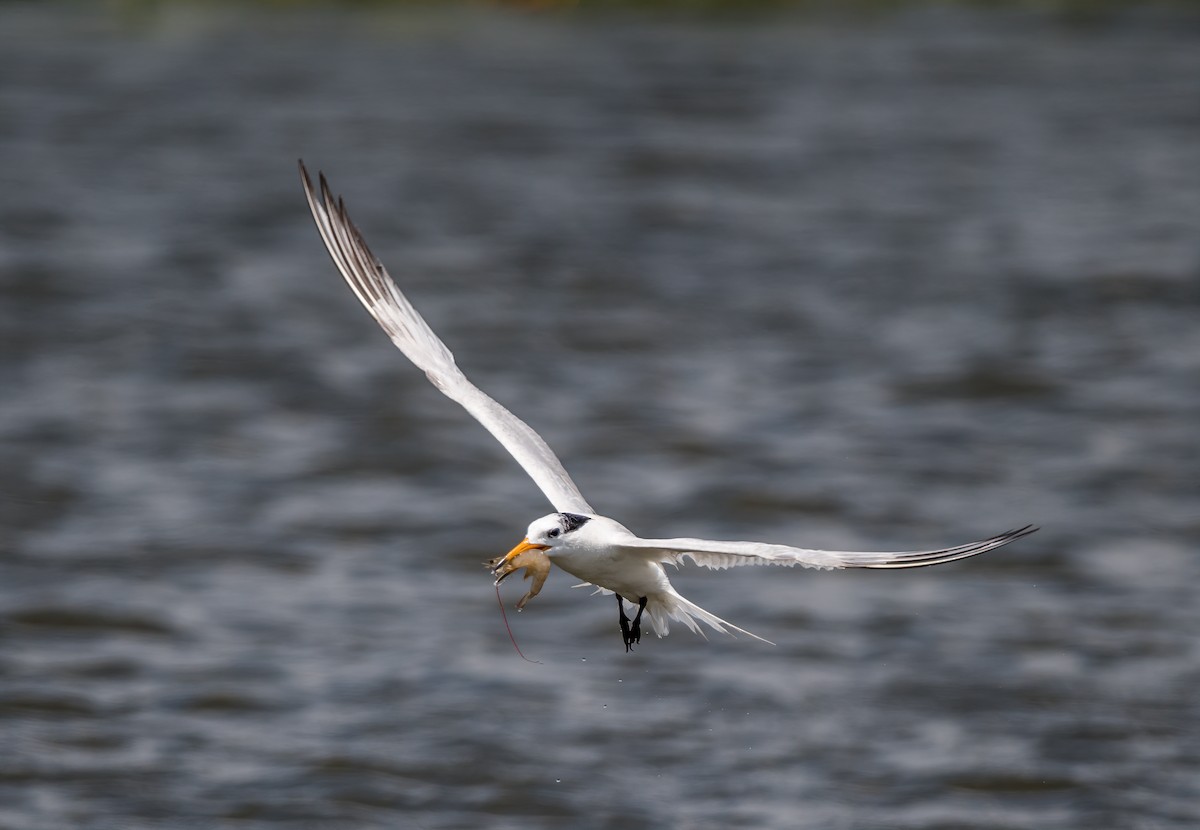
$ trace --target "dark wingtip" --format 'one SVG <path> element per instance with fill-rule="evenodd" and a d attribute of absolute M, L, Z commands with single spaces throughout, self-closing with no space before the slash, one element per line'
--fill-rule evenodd
<path fill-rule="evenodd" d="M 1029 524 L 976 542 L 936 551 L 903 553 L 884 563 L 864 567 L 889 568 L 909 568 L 924 567 L 946 563 L 972 557 L 1006 545 L 1039 530 L 1037 526 Z"/>
<path fill-rule="evenodd" d="M 1040 529 L 1038 526 L 1029 524 L 1018 528 L 1015 528 L 997 535 L 988 540 L 982 540 L 986 542 L 997 540 L 1004 540 L 1006 543 L 1033 533 Z"/>

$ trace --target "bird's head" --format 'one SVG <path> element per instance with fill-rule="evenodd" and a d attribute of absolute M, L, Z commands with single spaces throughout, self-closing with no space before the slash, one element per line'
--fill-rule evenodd
<path fill-rule="evenodd" d="M 534 577 L 534 585 L 529 593 L 519 602 L 519 607 L 538 592 L 550 568 L 550 561 L 555 549 L 567 548 L 579 540 L 579 532 L 593 517 L 571 513 L 556 513 L 539 518 L 530 524 L 524 539 L 506 555 L 489 561 L 485 565 L 490 568 L 497 584 L 513 572 L 524 569 L 526 578 Z"/>
<path fill-rule="evenodd" d="M 493 561 L 493 572 L 501 566 L 530 551 L 553 557 L 556 548 L 568 548 L 579 541 L 584 528 L 594 517 L 572 513 L 554 513 L 537 519 L 529 525 L 524 539 L 506 555 Z"/>
<path fill-rule="evenodd" d="M 529 525 L 525 539 L 509 555 L 528 549 L 539 549 L 545 551 L 550 551 L 549 555 L 553 556 L 553 549 L 563 547 L 569 547 L 580 538 L 582 528 L 592 520 L 590 516 L 572 513 L 555 513 L 537 519 Z"/>

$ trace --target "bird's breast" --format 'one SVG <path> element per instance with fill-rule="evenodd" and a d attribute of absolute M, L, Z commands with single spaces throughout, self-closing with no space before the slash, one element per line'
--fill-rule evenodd
<path fill-rule="evenodd" d="M 595 585 L 615 592 L 632 601 L 659 593 L 668 585 L 666 575 L 661 565 L 638 556 L 633 556 L 615 551 L 565 551 L 550 558 L 552 562 L 575 577 Z"/>

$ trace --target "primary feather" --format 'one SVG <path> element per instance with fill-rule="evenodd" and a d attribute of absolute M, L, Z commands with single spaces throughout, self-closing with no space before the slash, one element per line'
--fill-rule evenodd
<path fill-rule="evenodd" d="M 331 258 L 359 300 L 402 352 L 447 396 L 461 405 L 501 443 L 534 481 L 558 511 L 592 514 L 592 509 L 548 445 L 533 429 L 470 382 L 457 366 L 450 351 L 396 286 L 383 265 L 371 252 L 361 234 L 352 222 L 341 199 L 334 199 L 323 174 L 319 175 L 320 199 L 316 195 L 304 163 L 299 162 L 301 179 L 311 212 Z"/>
<path fill-rule="evenodd" d="M 911 568 L 940 564 L 977 555 L 1009 543 L 1036 530 L 1032 524 L 982 540 L 939 549 L 891 552 L 859 552 L 806 549 L 772 543 L 709 540 L 690 538 L 652 539 L 635 538 L 623 542 L 623 547 L 633 552 L 647 555 L 664 564 L 680 564 L 686 559 L 704 567 L 715 569 L 752 565 L 798 566 L 820 569 L 863 568 L 884 569 Z"/>

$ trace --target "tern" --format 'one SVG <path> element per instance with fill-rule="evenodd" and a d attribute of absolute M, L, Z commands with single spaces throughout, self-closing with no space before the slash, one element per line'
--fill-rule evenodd
<path fill-rule="evenodd" d="M 532 586 L 517 604 L 519 609 L 540 591 L 553 564 L 599 591 L 616 595 L 622 638 L 627 652 L 640 642 L 643 613 L 659 637 L 667 635 L 672 619 L 703 636 L 699 621 L 722 633 L 738 632 L 764 642 L 771 642 L 724 620 L 683 597 L 671 585 L 664 565 L 680 566 L 686 560 L 714 570 L 746 565 L 774 565 L 826 569 L 858 568 L 889 569 L 924 567 L 967 558 L 998 548 L 1038 529 L 1029 525 L 982 540 L 940 549 L 893 552 L 860 552 L 816 550 L 771 543 L 680 538 L 640 538 L 618 522 L 595 512 L 547 444 L 533 429 L 475 386 L 458 368 L 453 355 L 406 298 L 351 221 L 342 198 L 334 198 L 323 174 L 319 174 L 319 198 L 303 163 L 299 162 L 301 181 L 318 231 L 335 265 L 361 303 L 408 359 L 424 372 L 436 388 L 463 407 L 502 444 L 546 496 L 556 511 L 530 523 L 522 540 L 510 552 L 487 563 L 498 584 L 511 573 L 523 569 Z M 625 611 L 626 601 L 637 610 L 631 620 Z"/>

